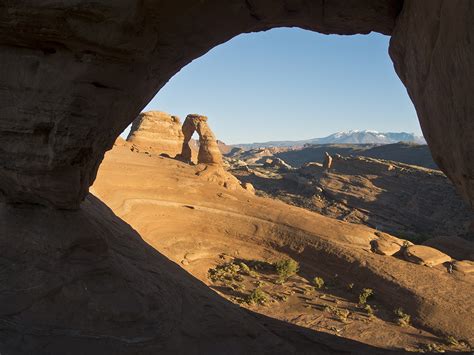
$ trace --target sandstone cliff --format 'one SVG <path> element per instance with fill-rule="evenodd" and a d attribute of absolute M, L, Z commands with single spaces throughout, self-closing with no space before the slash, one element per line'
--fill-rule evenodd
<path fill-rule="evenodd" d="M 184 138 L 181 128 L 181 123 L 179 117 L 158 111 L 142 112 L 134 121 L 130 133 L 126 140 L 143 149 L 146 149 L 159 154 L 166 154 L 173 157 L 180 153 Z"/>

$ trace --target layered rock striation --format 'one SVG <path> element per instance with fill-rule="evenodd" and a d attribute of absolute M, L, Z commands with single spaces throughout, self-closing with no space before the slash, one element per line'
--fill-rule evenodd
<path fill-rule="evenodd" d="M 142 112 L 133 122 L 127 141 L 141 148 L 147 149 L 158 154 L 165 154 L 173 157 L 180 153 L 184 139 L 184 135 L 181 128 L 181 123 L 179 118 L 163 112 L 157 111 Z"/>

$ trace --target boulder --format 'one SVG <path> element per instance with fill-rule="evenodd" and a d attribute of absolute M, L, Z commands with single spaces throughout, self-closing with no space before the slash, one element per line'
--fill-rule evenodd
<path fill-rule="evenodd" d="M 397 238 L 386 233 L 377 231 L 375 234 L 378 237 L 370 242 L 372 251 L 377 254 L 391 256 L 398 252 L 404 247 L 408 245 L 414 245 L 410 242 L 402 239 Z"/>
<path fill-rule="evenodd" d="M 451 261 L 451 257 L 448 255 L 441 252 L 436 249 L 427 246 L 421 245 L 413 245 L 406 248 L 404 252 L 404 257 L 409 261 L 417 264 L 429 266 L 430 267 L 438 265 Z"/>
<path fill-rule="evenodd" d="M 453 270 L 466 274 L 474 273 L 474 261 L 463 260 L 461 261 L 454 261 L 453 264 Z"/>
<path fill-rule="evenodd" d="M 443 252 L 458 260 L 470 259 L 471 255 L 474 255 L 474 243 L 465 239 L 454 236 L 439 236 L 437 237 L 431 238 L 422 243 L 424 245 L 429 246 Z"/>

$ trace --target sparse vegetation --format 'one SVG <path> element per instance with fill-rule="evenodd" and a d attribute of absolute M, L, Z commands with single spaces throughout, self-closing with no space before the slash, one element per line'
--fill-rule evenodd
<path fill-rule="evenodd" d="M 334 312 L 336 307 L 335 307 L 331 305 L 328 305 L 324 307 L 324 309 L 326 312 L 330 312 L 332 313 Z"/>
<path fill-rule="evenodd" d="M 314 277 L 313 280 L 314 287 L 317 289 L 321 289 L 324 286 L 325 282 L 324 282 L 323 278 L 319 277 Z"/>
<path fill-rule="evenodd" d="M 402 327 L 406 327 L 410 325 L 411 316 L 404 312 L 405 311 L 401 308 L 397 308 L 394 312 L 397 317 L 397 324 Z"/>
<path fill-rule="evenodd" d="M 461 345 L 461 343 L 456 339 L 452 336 L 447 336 L 445 339 L 447 345 L 453 346 L 457 347 Z"/>
<path fill-rule="evenodd" d="M 313 295 L 314 291 L 314 288 L 312 287 L 306 287 L 304 291 L 304 295 L 311 296 L 309 295 Z"/>
<path fill-rule="evenodd" d="M 232 263 L 226 263 L 217 266 L 213 269 L 209 269 L 208 273 L 208 277 L 214 282 L 223 282 L 225 283 L 229 281 L 236 281 L 241 282 L 242 278 L 238 273 L 240 270 L 240 266 L 236 264 Z"/>
<path fill-rule="evenodd" d="M 256 284 L 257 287 L 261 287 L 265 286 L 265 282 L 261 281 L 262 280 L 257 280 L 255 284 Z"/>
<path fill-rule="evenodd" d="M 335 314 L 341 322 L 346 323 L 348 322 L 348 318 L 350 314 L 350 311 L 346 309 L 344 309 L 336 308 Z"/>
<path fill-rule="evenodd" d="M 299 263 L 292 259 L 284 259 L 278 261 L 273 264 L 276 271 L 279 277 L 277 281 L 281 283 L 285 282 L 288 278 L 297 273 L 299 269 Z"/>
<path fill-rule="evenodd" d="M 342 309 L 335 306 L 325 306 L 324 310 L 327 312 L 334 314 L 341 322 L 346 323 L 348 322 L 348 318 L 350 314 L 350 311 L 346 309 Z"/>
<path fill-rule="evenodd" d="M 275 295 L 274 297 L 277 301 L 286 302 L 288 301 L 288 296 L 286 295 Z"/>
<path fill-rule="evenodd" d="M 244 262 L 240 262 L 239 265 L 241 272 L 245 274 L 246 275 L 250 275 L 251 271 L 251 270 Z"/>
<path fill-rule="evenodd" d="M 365 304 L 364 309 L 367 313 L 367 314 L 369 317 L 373 317 L 374 316 L 374 312 L 372 308 L 369 304 Z"/>
<path fill-rule="evenodd" d="M 443 353 L 446 351 L 439 345 L 435 343 L 428 343 L 430 344 L 425 344 L 422 346 L 422 350 L 426 352 Z"/>
<path fill-rule="evenodd" d="M 257 288 L 251 292 L 247 298 L 247 304 L 264 305 L 267 301 L 267 295 L 259 288 Z"/>
<path fill-rule="evenodd" d="M 369 297 L 373 296 L 374 293 L 372 289 L 368 288 L 364 288 L 361 292 L 359 296 L 359 303 L 360 305 L 364 305 L 366 304 Z"/>

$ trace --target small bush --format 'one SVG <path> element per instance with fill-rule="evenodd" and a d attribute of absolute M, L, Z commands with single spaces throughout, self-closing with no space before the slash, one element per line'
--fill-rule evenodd
<path fill-rule="evenodd" d="M 208 273 L 208 277 L 214 282 L 222 282 L 226 283 L 226 281 L 243 281 L 242 277 L 238 273 L 240 270 L 240 266 L 236 264 L 232 263 L 227 263 L 216 266 L 215 268 L 209 269 Z"/>
<path fill-rule="evenodd" d="M 259 281 L 255 281 L 257 282 L 255 283 L 257 287 L 261 287 L 265 286 L 265 282 L 260 280 L 257 280 Z"/>
<path fill-rule="evenodd" d="M 422 346 L 422 350 L 426 352 L 437 353 L 443 353 L 445 352 L 443 348 L 439 345 L 435 343 L 428 343 L 430 344 L 425 344 Z"/>
<path fill-rule="evenodd" d="M 368 288 L 364 288 L 360 294 L 359 297 L 359 303 L 360 305 L 364 305 L 366 304 L 369 297 L 373 296 L 374 293 L 372 289 Z"/>
<path fill-rule="evenodd" d="M 350 315 L 350 311 L 346 309 L 342 309 L 336 308 L 335 314 L 341 322 L 346 323 L 348 322 L 348 316 Z"/>
<path fill-rule="evenodd" d="M 326 305 L 324 308 L 325 311 L 327 312 L 334 313 L 336 309 L 336 307 L 331 305 Z"/>
<path fill-rule="evenodd" d="M 445 340 L 448 345 L 454 346 L 456 347 L 461 345 L 459 341 L 452 336 L 447 336 Z"/>
<path fill-rule="evenodd" d="M 289 277 L 295 274 L 296 274 L 299 269 L 299 263 L 291 259 L 284 259 L 274 263 L 273 265 L 279 277 L 279 281 L 282 282 L 286 281 Z"/>
<path fill-rule="evenodd" d="M 347 286 L 348 290 L 351 290 L 349 291 L 353 290 L 354 286 L 354 283 L 349 283 Z"/>
<path fill-rule="evenodd" d="M 324 282 L 323 278 L 319 277 L 315 277 L 314 279 L 313 277 L 313 283 L 315 287 L 315 288 L 320 289 L 324 286 L 325 282 Z"/>
<path fill-rule="evenodd" d="M 368 316 L 371 317 L 374 315 L 374 312 L 372 308 L 369 304 L 366 304 L 364 307 L 364 309 L 367 313 Z"/>
<path fill-rule="evenodd" d="M 240 268 L 240 270 L 243 274 L 248 275 L 250 274 L 251 270 L 244 262 L 240 262 L 239 264 Z"/>
<path fill-rule="evenodd" d="M 397 324 L 402 327 L 406 327 L 410 325 L 410 322 L 411 316 L 405 313 L 402 308 L 397 308 L 394 312 L 397 317 Z"/>
<path fill-rule="evenodd" d="M 335 306 L 334 306 L 328 305 L 330 306 L 325 306 L 324 309 L 327 312 L 334 314 L 341 322 L 346 323 L 347 323 L 348 319 L 349 314 L 350 316 L 350 311 L 346 309 L 341 309 Z"/>
<path fill-rule="evenodd" d="M 257 288 L 248 296 L 247 301 L 248 304 L 255 304 L 264 305 L 267 301 L 267 297 L 266 295 L 261 289 Z"/>

